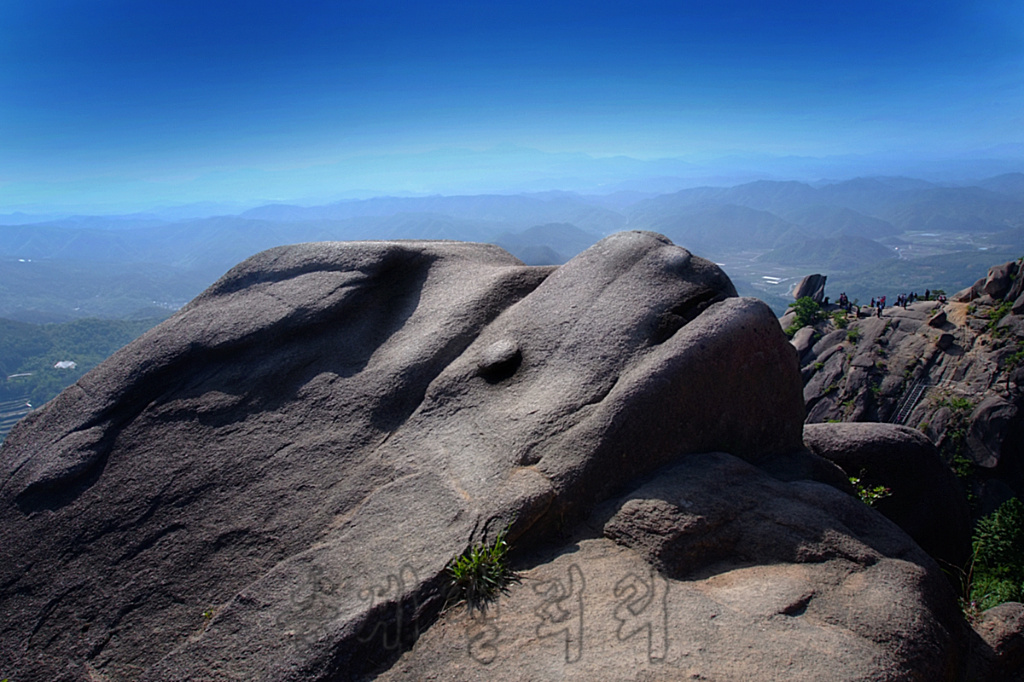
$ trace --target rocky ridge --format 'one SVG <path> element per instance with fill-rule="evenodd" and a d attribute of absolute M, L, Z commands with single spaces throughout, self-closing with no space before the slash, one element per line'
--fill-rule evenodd
<path fill-rule="evenodd" d="M 944 302 L 919 300 L 904 307 L 886 307 L 879 317 L 875 309 L 859 308 L 846 317 L 836 305 L 827 309 L 833 318 L 799 331 L 792 340 L 799 353 L 808 423 L 843 422 L 880 422 L 906 425 L 920 431 L 939 447 L 950 465 L 970 468 L 975 474 L 967 482 L 976 501 L 976 515 L 988 513 L 1012 495 L 1024 496 L 1024 276 L 1018 277 L 1019 260 L 991 267 L 987 276 Z"/>
<path fill-rule="evenodd" d="M 973 600 L 980 592 L 970 587 L 979 545 L 971 545 L 972 525 L 1011 500 L 1024 498 L 1024 267 L 1020 259 L 991 267 L 986 276 L 946 300 L 923 300 L 885 309 L 825 306 L 825 319 L 796 331 L 791 341 L 800 358 L 807 417 L 804 440 L 813 453 L 832 446 L 829 459 L 842 467 L 847 475 L 886 487 L 886 495 L 875 507 L 907 532 L 946 568 L 978 636 L 985 642 L 984 653 L 975 656 L 970 678 L 1019 680 L 1024 676 L 1024 606 L 1011 600 L 980 613 Z M 858 438 L 887 428 L 887 447 L 857 443 Z M 781 319 L 783 327 L 794 325 L 794 311 Z M 939 458 L 920 455 L 928 446 L 939 453 Z M 949 471 L 957 476 L 950 486 Z"/>
<path fill-rule="evenodd" d="M 967 628 L 943 571 L 921 547 L 931 527 L 911 517 L 889 519 L 857 500 L 838 465 L 895 449 L 933 472 L 938 485 L 956 485 L 930 444 L 889 425 L 849 432 L 830 424 L 804 433 L 805 401 L 797 357 L 767 305 L 737 296 L 725 272 L 658 235 L 633 231 L 608 237 L 559 268 L 526 266 L 497 247 L 443 242 L 317 243 L 272 249 L 243 262 L 164 324 L 150 331 L 16 426 L 0 450 L 0 539 L 10 558 L 0 565 L 0 676 L 14 681 L 456 679 L 719 679 L 954 680 L 973 670 L 1002 671 L 999 661 L 1015 655 L 1007 618 L 988 620 L 987 639 Z M 468 548 L 491 540 L 506 528 L 521 581 L 484 613 L 454 604 L 446 568 Z"/>

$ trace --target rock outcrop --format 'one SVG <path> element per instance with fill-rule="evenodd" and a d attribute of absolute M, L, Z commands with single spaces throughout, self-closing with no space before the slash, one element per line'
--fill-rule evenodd
<path fill-rule="evenodd" d="M 892 495 L 878 501 L 876 508 L 903 528 L 958 579 L 975 631 L 966 679 L 1021 680 L 1023 605 L 1011 601 L 977 614 L 974 600 L 992 602 L 970 586 L 975 566 L 967 542 L 972 522 L 989 515 L 1011 497 L 1024 497 L 1024 299 L 1024 281 L 1019 260 L 991 267 L 987 275 L 952 297 L 952 302 L 919 301 L 885 310 L 881 316 L 862 316 L 854 307 L 846 317 L 833 306 L 829 320 L 817 323 L 801 357 L 805 401 L 808 412 L 805 441 L 811 451 L 838 464 L 849 476 L 862 476 L 871 484 L 889 485 Z M 867 422 L 892 422 L 913 428 Z"/>
<path fill-rule="evenodd" d="M 812 298 L 817 303 L 822 303 L 824 299 L 824 293 L 827 276 L 819 274 L 813 274 L 804 277 L 796 286 L 793 291 L 793 298 L 797 300 L 801 298 L 808 297 Z"/>
<path fill-rule="evenodd" d="M 982 648 L 985 653 L 975 661 L 974 679 L 1019 680 L 1024 674 L 1024 603 L 1009 602 L 992 608 L 982 614 L 975 628 L 985 644 Z"/>
<path fill-rule="evenodd" d="M 536 559 L 494 613 L 469 615 L 465 610 L 450 611 L 380 680 L 596 680 L 657 679 L 772 680 L 956 679 L 958 672 L 944 648 L 950 641 L 948 629 L 958 619 L 942 581 L 923 568 L 930 561 L 908 537 L 859 501 L 826 485 L 806 481 L 783 483 L 729 454 L 696 455 L 663 469 L 631 491 L 598 509 L 587 524 L 587 532 L 565 547 Z M 938 620 L 917 620 L 920 613 L 943 614 Z"/>
<path fill-rule="evenodd" d="M 1024 418 L 1021 368 L 1024 364 L 1024 318 L 1012 310 L 1013 297 L 1024 279 L 1016 277 L 1016 261 L 991 268 L 988 276 L 955 297 L 962 302 L 917 301 L 904 307 L 888 307 L 881 316 L 851 314 L 848 327 L 838 329 L 832 321 L 817 325 L 815 341 L 801 358 L 808 423 L 835 421 L 898 423 L 920 430 L 938 446 L 949 464 L 956 460 L 976 471 L 968 483 L 970 494 L 977 498 L 976 515 L 989 513 L 1012 495 L 1024 496 Z M 986 290 L 1006 296 L 993 298 Z"/>
<path fill-rule="evenodd" d="M 876 503 L 878 510 L 908 533 L 924 550 L 947 566 L 963 566 L 970 557 L 971 524 L 963 489 L 950 469 L 942 460 L 936 447 L 921 433 L 907 427 L 873 423 L 843 423 L 839 424 L 810 424 L 805 427 L 804 441 L 810 451 L 837 464 L 850 476 L 862 479 L 865 484 L 885 485 L 888 495 Z"/>
<path fill-rule="evenodd" d="M 850 496 L 811 478 L 833 480 L 833 468 L 803 447 L 804 400 L 796 355 L 766 304 L 738 297 L 722 270 L 655 234 L 635 232 L 610 236 L 559 268 L 526 266 L 497 247 L 437 242 L 322 243 L 271 249 L 239 265 L 177 314 L 124 349 L 14 428 L 0 450 L 0 538 L 8 559 L 0 567 L 0 674 L 16 682 L 108 680 L 323 680 L 418 677 L 473 680 L 478 666 L 499 661 L 517 680 L 554 672 L 578 678 L 637 676 L 632 659 L 652 678 L 776 679 L 954 679 L 965 661 L 955 597 L 934 562 L 898 527 Z M 465 638 L 451 638 L 446 567 L 451 559 L 506 527 L 524 578 Z M 615 645 L 633 657 L 607 663 L 596 653 Z"/>

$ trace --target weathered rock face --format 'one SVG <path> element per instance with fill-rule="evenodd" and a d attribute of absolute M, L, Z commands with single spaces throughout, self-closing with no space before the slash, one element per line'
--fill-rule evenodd
<path fill-rule="evenodd" d="M 950 654 L 959 617 L 942 576 L 910 538 L 859 501 L 826 485 L 806 481 L 783 483 L 729 454 L 694 455 L 659 471 L 628 493 L 598 508 L 587 524 L 588 532 L 567 547 L 537 558 L 495 611 L 471 616 L 461 609 L 449 612 L 379 680 L 544 680 L 548 679 L 597 680 L 652 679 L 777 680 L 956 679 L 958 671 Z"/>
<path fill-rule="evenodd" d="M 892 496 L 877 503 L 878 509 L 900 525 L 934 556 L 969 577 L 971 569 L 970 557 L 963 558 L 965 507 L 974 519 L 987 515 L 1012 496 L 1024 497 L 1024 316 L 1024 279 L 1019 260 L 989 268 L 988 275 L 957 294 L 949 304 L 925 301 L 888 309 L 880 318 L 854 315 L 847 329 L 836 329 L 832 321 L 816 325 L 817 339 L 801 357 L 804 392 L 808 414 L 804 440 L 810 450 L 842 466 L 851 475 L 862 473 L 870 483 L 892 486 Z M 973 622 L 972 657 L 964 679 L 1021 680 L 1022 604 L 1007 603 L 984 612 Z M 860 422 L 888 421 L 913 427 L 914 431 L 891 425 L 860 423 L 820 423 L 833 421 Z M 935 454 L 920 436 L 926 436 L 938 448 L 942 465 L 937 467 Z M 960 486 L 951 485 L 950 473 L 954 471 Z"/>
<path fill-rule="evenodd" d="M 977 658 L 974 663 L 972 679 L 982 679 L 1015 681 L 1024 678 L 1024 604 L 1008 602 L 985 611 L 975 625 L 976 630 L 986 645 L 981 648 L 986 654 Z"/>
<path fill-rule="evenodd" d="M 799 299 L 805 297 L 810 297 L 816 302 L 821 304 L 824 299 L 824 293 L 827 276 L 819 274 L 813 274 L 804 277 L 794 289 L 793 294 L 794 299 Z"/>
<path fill-rule="evenodd" d="M 0 669 L 13 680 L 322 680 L 354 677 L 387 661 L 441 608 L 445 565 L 469 545 L 511 522 L 510 538 L 523 548 L 550 540 L 636 479 L 691 453 L 726 451 L 757 465 L 800 450 L 803 409 L 795 354 L 766 305 L 739 297 L 719 268 L 650 233 L 624 233 L 606 239 L 558 269 L 527 267 L 496 247 L 446 243 L 313 244 L 273 249 L 243 263 L 168 321 L 127 347 L 13 430 L 0 451 L 0 538 L 9 559 L 0 566 Z"/>
<path fill-rule="evenodd" d="M 847 329 L 834 329 L 830 323 L 819 324 L 817 341 L 801 356 L 808 424 L 832 421 L 864 422 L 875 421 L 904 424 L 920 430 L 939 447 L 948 463 L 960 460 L 976 470 L 969 487 L 977 500 L 975 515 L 991 512 L 1011 494 L 1024 495 L 1024 396 L 1020 385 L 1024 340 L 1024 320 L 1011 305 L 1024 278 L 1014 276 L 1019 264 L 1013 262 L 991 268 L 988 275 L 960 296 L 965 302 L 941 304 L 929 300 L 886 309 L 881 317 L 854 317 Z M 988 289 L 1007 298 L 994 298 L 984 291 Z"/>
<path fill-rule="evenodd" d="M 861 478 L 865 485 L 883 485 L 889 488 L 889 496 L 877 501 L 877 509 L 904 530 L 930 555 L 950 566 L 963 566 L 969 560 L 971 532 L 970 515 L 963 490 L 933 444 L 921 432 L 902 426 L 873 423 L 843 423 L 839 424 L 808 424 L 804 431 L 804 441 L 811 452 L 837 464 L 850 476 Z"/>

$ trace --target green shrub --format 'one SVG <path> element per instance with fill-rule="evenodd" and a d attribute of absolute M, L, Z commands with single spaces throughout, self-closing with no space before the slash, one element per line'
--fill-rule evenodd
<path fill-rule="evenodd" d="M 1024 526 L 1024 505 L 1019 498 L 1014 497 L 1004 503 L 994 512 L 982 518 L 976 526 L 973 538 L 974 557 L 971 573 L 972 577 L 970 593 L 971 599 L 980 611 L 1008 601 L 1020 601 L 1024 595 Z"/>
<path fill-rule="evenodd" d="M 1013 301 L 1006 301 L 988 311 L 988 319 L 989 317 L 988 329 L 994 332 L 999 322 L 1008 314 L 1013 305 Z"/>
<path fill-rule="evenodd" d="M 873 506 L 879 501 L 892 495 L 891 489 L 882 485 L 870 485 L 864 482 L 863 475 L 863 471 L 860 476 L 853 476 L 849 477 L 849 481 L 854 488 L 859 499 L 869 506 Z"/>
<path fill-rule="evenodd" d="M 852 328 L 848 330 L 846 337 L 850 343 L 855 343 L 859 340 L 860 336 L 860 330 L 857 328 Z"/>
<path fill-rule="evenodd" d="M 939 406 L 946 406 L 956 413 L 969 413 L 974 407 L 973 403 L 970 399 L 962 397 L 949 397 L 939 402 Z"/>
<path fill-rule="evenodd" d="M 822 319 L 822 313 L 820 305 L 810 297 L 803 297 L 788 306 L 795 312 L 794 323 L 785 330 L 787 335 L 791 336 L 800 329 L 814 324 Z"/>

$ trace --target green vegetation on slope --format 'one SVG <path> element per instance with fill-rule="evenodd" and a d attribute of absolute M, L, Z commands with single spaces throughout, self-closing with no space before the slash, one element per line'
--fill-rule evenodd
<path fill-rule="evenodd" d="M 822 319 L 823 314 L 820 305 L 810 297 L 803 297 L 788 306 L 796 313 L 793 322 L 785 331 L 788 336 L 792 337 L 796 332 L 804 327 L 812 325 Z"/>
<path fill-rule="evenodd" d="M 975 529 L 973 542 L 974 556 L 971 574 L 970 596 L 972 604 L 977 610 L 982 611 L 1008 601 L 1021 601 L 1024 596 L 1024 503 L 1015 497 L 1005 502 L 994 512 L 980 519 Z"/>
<path fill-rule="evenodd" d="M 779 245 L 759 257 L 757 261 L 785 265 L 804 265 L 817 270 L 830 272 L 845 271 L 869 267 L 881 262 L 897 259 L 897 255 L 894 250 L 875 241 L 859 237 L 846 235 L 835 237 L 815 239 L 794 236 L 781 240 Z"/>
<path fill-rule="evenodd" d="M 82 319 L 60 324 L 38 325 L 0 319 L 0 401 L 27 399 L 36 408 L 51 399 L 117 350 L 159 322 L 159 319 L 134 320 L 114 320 Z M 54 366 L 63 360 L 75 363 L 74 368 L 59 369 Z"/>

